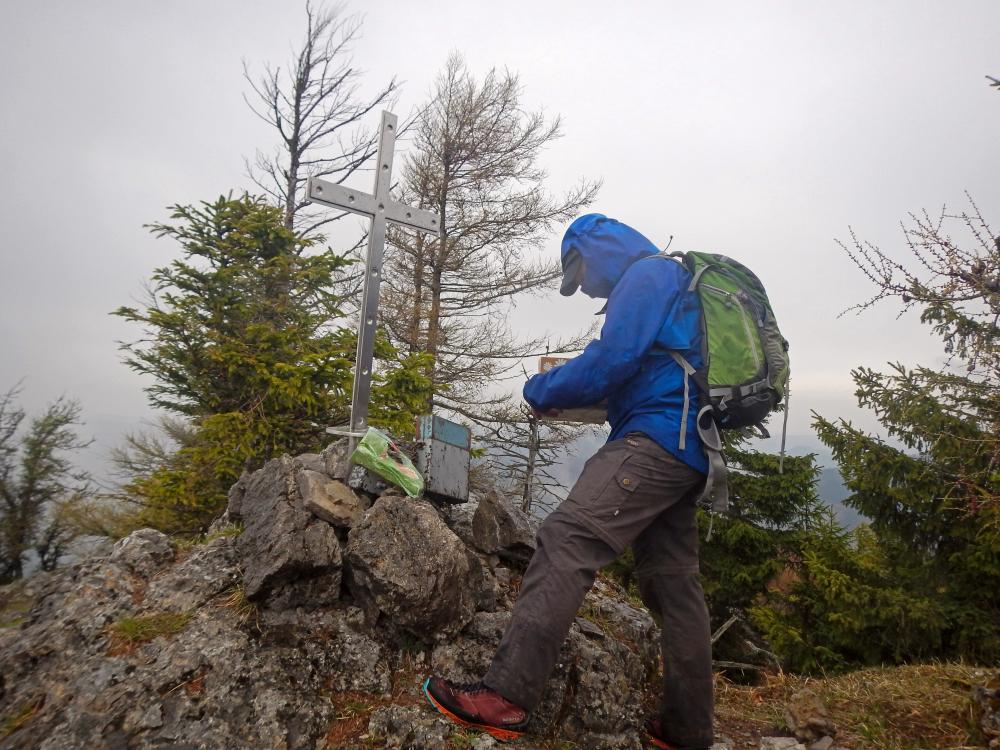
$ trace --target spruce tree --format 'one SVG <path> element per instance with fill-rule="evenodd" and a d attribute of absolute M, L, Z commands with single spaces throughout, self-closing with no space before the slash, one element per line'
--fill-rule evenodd
<path fill-rule="evenodd" d="M 799 661 L 816 668 L 847 663 L 882 663 L 932 657 L 994 662 L 1000 655 L 1000 501 L 1000 437 L 1000 329 L 1000 238 L 995 238 L 974 203 L 969 212 L 914 215 L 903 231 L 914 260 L 911 268 L 872 245 L 855 239 L 845 249 L 876 286 L 874 297 L 856 307 L 860 311 L 887 299 L 897 299 L 905 309 L 914 309 L 942 340 L 949 360 L 943 368 L 891 364 L 888 373 L 860 367 L 852 372 L 859 404 L 874 411 L 886 437 L 866 432 L 845 421 L 815 417 L 818 437 L 830 447 L 851 495 L 845 502 L 871 519 L 871 530 L 846 541 L 830 539 L 807 550 L 793 587 L 773 597 L 771 611 L 760 619 L 771 637 L 797 649 Z M 965 240 L 955 240 L 955 229 L 964 230 Z"/>
<path fill-rule="evenodd" d="M 320 249 L 318 237 L 303 238 L 284 226 L 281 210 L 253 197 L 221 197 L 212 203 L 173 207 L 172 222 L 152 225 L 153 234 L 179 242 L 183 257 L 155 271 L 146 307 L 120 307 L 115 314 L 144 326 L 144 338 L 122 345 L 128 366 L 152 379 L 147 391 L 151 405 L 188 418 L 195 428 L 175 452 L 131 482 L 126 493 L 140 501 L 139 522 L 174 531 L 195 531 L 204 527 L 223 507 L 228 488 L 241 472 L 279 454 L 317 450 L 326 442 L 325 427 L 348 422 L 356 332 L 340 326 L 340 298 L 331 291 L 332 281 L 350 262 L 330 249 Z M 396 362 L 394 349 L 383 339 L 377 343 L 371 423 L 399 434 L 413 431 L 414 412 L 428 397 L 423 358 L 417 353 Z"/>

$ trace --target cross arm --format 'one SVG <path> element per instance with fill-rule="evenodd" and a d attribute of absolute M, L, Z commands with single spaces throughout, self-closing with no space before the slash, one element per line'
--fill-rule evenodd
<path fill-rule="evenodd" d="M 394 200 L 379 201 L 376 197 L 320 178 L 309 178 L 307 193 L 310 201 L 375 218 L 380 213 L 386 221 L 417 230 L 437 234 L 439 229 L 439 218 L 436 213 L 422 209 L 413 208 Z"/>

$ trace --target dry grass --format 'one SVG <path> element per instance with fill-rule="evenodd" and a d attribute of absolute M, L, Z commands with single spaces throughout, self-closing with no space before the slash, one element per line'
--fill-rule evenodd
<path fill-rule="evenodd" d="M 336 720 L 328 731 L 325 740 L 324 750 L 351 750 L 383 748 L 385 744 L 380 737 L 369 735 L 367 731 L 371 716 L 378 708 L 389 705 L 421 705 L 423 701 L 420 689 L 424 674 L 415 666 L 414 654 L 403 652 L 398 668 L 394 671 L 390 694 L 386 696 L 359 692 L 335 693 L 330 699 L 336 711 Z"/>
<path fill-rule="evenodd" d="M 787 675 L 768 675 L 764 684 L 752 687 L 735 685 L 720 678 L 716 690 L 717 731 L 733 738 L 740 749 L 758 746 L 759 738 L 785 729 L 783 711 L 795 692 L 808 688 L 818 696 L 838 728 L 837 743 L 853 750 L 957 750 L 980 747 L 970 699 L 972 685 L 985 682 L 989 676 L 986 670 L 951 664 L 868 669 L 828 678 L 810 678 Z"/>
<path fill-rule="evenodd" d="M 5 739 L 26 725 L 40 710 L 45 701 L 44 697 L 38 697 L 22 704 L 11 713 L 5 716 L 0 719 L 0 741 Z"/>
<path fill-rule="evenodd" d="M 245 587 L 241 583 L 226 594 L 218 604 L 233 611 L 240 627 L 244 626 L 252 619 L 258 632 L 261 632 L 258 606 L 246 596 Z"/>
<path fill-rule="evenodd" d="M 110 654 L 130 653 L 140 644 L 150 641 L 159 636 L 172 635 L 178 633 L 185 627 L 194 614 L 186 611 L 185 613 L 157 613 L 133 617 L 124 618 L 108 628 L 108 633 L 111 640 Z"/>

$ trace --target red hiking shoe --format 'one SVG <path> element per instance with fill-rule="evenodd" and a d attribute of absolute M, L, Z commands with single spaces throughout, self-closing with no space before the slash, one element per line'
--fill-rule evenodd
<path fill-rule="evenodd" d="M 675 746 L 668 743 L 661 738 L 661 722 L 658 717 L 654 717 L 647 720 L 645 727 L 647 745 L 664 750 L 679 750 Z"/>
<path fill-rule="evenodd" d="M 520 738 L 528 722 L 528 712 L 507 700 L 481 683 L 459 684 L 437 677 L 428 677 L 423 684 L 423 690 L 428 700 L 435 709 L 459 725 L 484 731 L 503 742 Z"/>

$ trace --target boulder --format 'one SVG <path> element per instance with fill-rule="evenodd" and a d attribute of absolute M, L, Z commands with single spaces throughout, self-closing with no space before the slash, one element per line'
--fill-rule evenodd
<path fill-rule="evenodd" d="M 304 468 L 297 473 L 297 485 L 305 508 L 319 518 L 341 528 L 350 528 L 360 519 L 368 505 L 349 487 L 339 481 L 332 480 L 325 474 Z"/>
<path fill-rule="evenodd" d="M 240 584 L 240 573 L 233 537 L 219 537 L 205 544 L 196 546 L 182 561 L 168 569 L 152 580 L 146 593 L 146 604 L 152 608 L 163 611 L 186 612 L 201 606 L 216 598 L 234 590 Z"/>
<path fill-rule="evenodd" d="M 762 737 L 759 744 L 759 750 L 806 750 L 805 745 L 799 743 L 797 739 L 793 737 Z"/>
<path fill-rule="evenodd" d="M 975 718 L 990 748 L 1000 748 L 1000 673 L 984 684 L 974 686 L 972 693 L 972 714 Z"/>
<path fill-rule="evenodd" d="M 342 480 L 346 478 L 346 469 L 347 465 L 349 441 L 345 438 L 335 441 L 327 446 L 320 455 L 324 463 L 325 472 L 330 478 Z"/>
<path fill-rule="evenodd" d="M 393 705 L 378 709 L 373 713 L 368 725 L 369 734 L 376 735 L 383 739 L 385 748 L 400 750 L 439 750 L 449 747 L 449 738 L 454 727 L 450 722 L 441 715 L 428 712 L 421 707 Z"/>
<path fill-rule="evenodd" d="M 430 503 L 389 494 L 379 498 L 358 524 L 348 534 L 347 556 L 351 569 L 351 591 L 373 620 L 379 613 L 395 625 L 424 639 L 439 639 L 454 634 L 468 622 L 474 611 L 474 595 L 468 583 L 474 571 L 471 553 L 444 523 Z"/>
<path fill-rule="evenodd" d="M 536 547 L 535 536 L 536 528 L 527 515 L 509 499 L 493 490 L 487 492 L 480 498 L 472 520 L 473 541 L 476 547 L 484 553 L 496 554 L 503 558 L 523 562 L 530 558 Z"/>
<path fill-rule="evenodd" d="M 818 696 L 811 690 L 805 689 L 795 693 L 785 707 L 784 716 L 786 724 L 798 739 L 807 744 L 821 739 L 826 736 L 836 736 L 837 728 L 829 718 L 826 710 Z"/>
<path fill-rule="evenodd" d="M 442 509 L 442 515 L 446 523 L 459 538 L 467 545 L 471 547 L 476 547 L 472 524 L 479 502 L 478 497 L 473 496 L 469 502 L 450 505 L 445 505 Z"/>
<path fill-rule="evenodd" d="M 229 512 L 231 517 L 243 519 L 244 530 L 236 539 L 236 548 L 244 573 L 245 596 L 265 598 L 273 591 L 279 597 L 272 602 L 273 606 L 320 606 L 338 600 L 340 592 L 342 557 L 340 544 L 333 527 L 307 510 L 295 480 L 297 472 L 293 459 L 282 457 L 270 461 L 247 478 L 239 502 L 238 513 L 230 505 Z"/>
<path fill-rule="evenodd" d="M 172 541 L 164 534 L 153 529 L 145 528 L 136 531 L 122 539 L 113 546 L 109 560 L 126 568 L 135 574 L 147 579 L 163 566 L 174 558 L 175 547 Z"/>
<path fill-rule="evenodd" d="M 575 624 L 561 650 L 557 665 L 547 684 L 540 703 L 533 713 L 528 731 L 537 736 L 549 736 L 554 733 L 571 741 L 581 748 L 634 748 L 639 734 L 638 729 L 643 723 L 642 707 L 636 699 L 636 693 L 645 683 L 650 666 L 635 648 L 610 636 L 597 638 L 588 626 L 587 632 Z M 479 680 L 488 669 L 510 616 L 508 612 L 500 611 L 493 613 L 477 613 L 467 627 L 454 640 L 436 645 L 431 654 L 431 668 L 434 673 L 459 682 Z"/>

